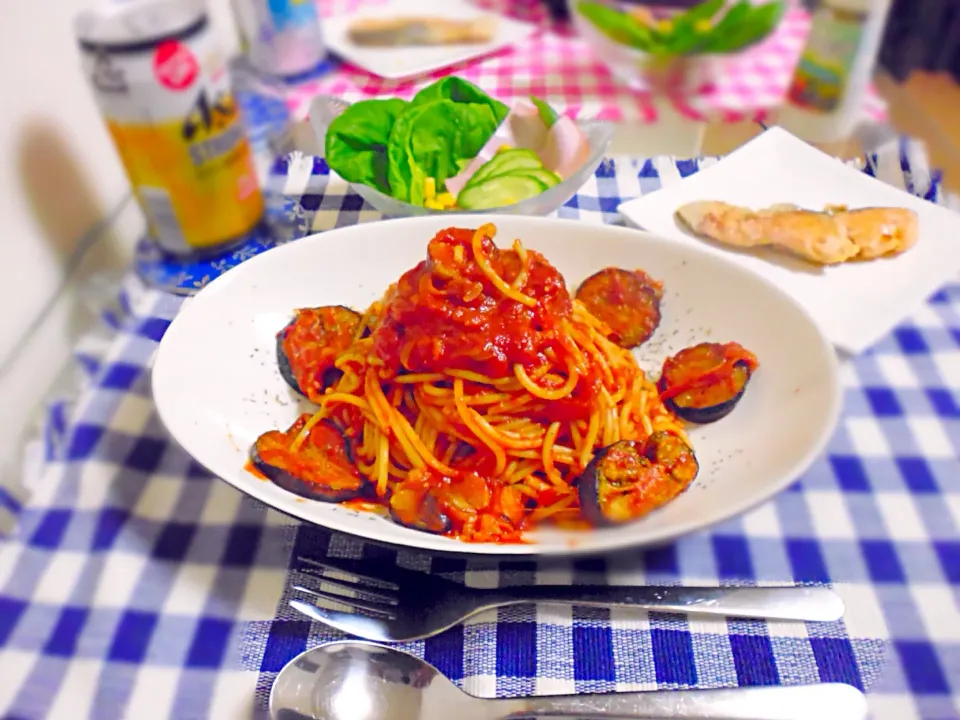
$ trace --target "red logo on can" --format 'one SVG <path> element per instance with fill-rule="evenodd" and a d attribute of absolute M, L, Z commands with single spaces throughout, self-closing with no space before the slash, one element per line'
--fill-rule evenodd
<path fill-rule="evenodd" d="M 153 60 L 153 67 L 155 76 L 160 83 L 169 89 L 179 91 L 188 88 L 196 79 L 199 72 L 199 66 L 195 57 L 188 47 L 175 40 L 169 40 L 161 43 L 157 46 Z"/>

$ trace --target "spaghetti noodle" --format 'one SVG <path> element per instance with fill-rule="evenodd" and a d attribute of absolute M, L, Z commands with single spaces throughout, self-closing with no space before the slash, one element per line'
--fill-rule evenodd
<path fill-rule="evenodd" d="M 343 434 L 352 462 L 371 488 L 364 502 L 382 506 L 401 524 L 479 542 L 517 542 L 524 531 L 548 519 L 564 524 L 584 523 L 575 484 L 598 450 L 622 440 L 643 440 L 659 430 L 685 439 L 682 423 L 665 407 L 631 352 L 610 341 L 610 330 L 569 293 L 559 272 L 538 253 L 515 241 L 510 249 L 498 249 L 493 242 L 495 227 L 487 224 L 476 230 L 452 228 L 440 232 L 428 245 L 427 259 L 409 271 L 365 312 L 348 345 L 333 362 L 342 375 L 318 399 L 319 409 L 285 433 L 273 433 L 272 456 L 303 453 L 316 428 L 334 426 Z"/>

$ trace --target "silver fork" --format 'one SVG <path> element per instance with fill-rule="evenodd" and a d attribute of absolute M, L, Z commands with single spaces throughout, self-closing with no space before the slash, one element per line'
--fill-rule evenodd
<path fill-rule="evenodd" d="M 313 619 L 356 637 L 379 642 L 402 642 L 432 637 L 476 614 L 492 608 L 531 603 L 546 603 L 604 607 L 629 606 L 652 611 L 800 621 L 835 621 L 842 617 L 844 609 L 841 599 L 827 587 L 701 587 L 581 585 L 555 586 L 542 585 L 489 589 L 471 588 L 444 578 L 396 567 L 377 569 L 378 576 L 369 575 L 369 569 L 354 561 L 340 559 L 322 562 L 300 556 L 302 574 L 311 578 L 310 584 L 296 583 L 291 590 L 323 602 L 325 606 L 294 599 L 289 601 L 290 606 Z"/>

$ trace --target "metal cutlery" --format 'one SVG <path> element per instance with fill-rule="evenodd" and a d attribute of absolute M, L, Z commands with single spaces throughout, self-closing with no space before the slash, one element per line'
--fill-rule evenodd
<path fill-rule="evenodd" d="M 431 665 L 408 653 L 371 643 L 354 641 L 325 644 L 294 657 L 280 672 L 270 692 L 269 707 L 273 720 L 447 720 L 452 717 L 467 720 L 508 720 L 533 717 L 594 719 L 599 718 L 647 719 L 668 718 L 710 718 L 718 720 L 863 720 L 868 708 L 863 694 L 852 686 L 836 683 L 793 686 L 774 686 L 721 689 L 655 691 L 496 699 L 482 699 L 465 693 Z"/>
<path fill-rule="evenodd" d="M 374 641 L 396 643 L 434 636 L 476 614 L 492 608 L 531 603 L 574 604 L 583 606 L 632 607 L 661 612 L 802 621 L 836 621 L 843 615 L 844 607 L 840 598 L 827 587 L 703 587 L 574 585 L 556 586 L 540 585 L 489 589 L 473 588 L 436 576 L 395 567 L 379 569 L 372 576 L 369 565 L 341 559 L 319 561 L 300 556 L 302 578 L 309 579 L 293 584 L 292 591 L 312 600 L 290 599 L 290 606 L 311 618 L 354 636 Z"/>

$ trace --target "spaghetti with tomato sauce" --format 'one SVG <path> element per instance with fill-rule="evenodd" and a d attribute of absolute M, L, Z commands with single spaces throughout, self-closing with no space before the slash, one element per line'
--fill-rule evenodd
<path fill-rule="evenodd" d="M 330 427 L 338 430 L 344 441 L 332 448 L 343 487 L 343 458 L 348 458 L 365 482 L 349 503 L 384 512 L 402 525 L 471 542 L 522 542 L 524 532 L 548 521 L 568 527 L 590 525 L 581 511 L 577 482 L 598 451 L 620 441 L 643 441 L 654 433 L 670 434 L 689 450 L 683 424 L 665 405 L 630 351 L 615 344 L 615 334 L 570 294 L 560 273 L 538 252 L 524 248 L 517 239 L 508 250 L 494 245 L 495 227 L 487 224 L 477 229 L 448 228 L 429 241 L 426 259 L 400 277 L 364 314 L 347 347 L 338 353 L 332 365 L 342 374 L 318 399 L 319 410 L 303 417 L 286 433 L 266 433 L 253 448 L 253 465 L 288 489 L 302 486 L 285 477 L 293 469 L 314 479 L 316 473 L 302 472 L 304 458 L 323 451 Z M 271 461 L 266 463 L 257 449 L 265 437 Z M 324 500 L 325 491 L 299 493 Z M 663 492 L 665 502 L 682 490 Z M 322 422 L 323 433 L 313 431 Z"/>

